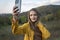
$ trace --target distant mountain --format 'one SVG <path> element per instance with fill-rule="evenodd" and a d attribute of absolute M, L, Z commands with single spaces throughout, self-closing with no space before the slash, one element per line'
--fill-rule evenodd
<path fill-rule="evenodd" d="M 49 13 L 57 13 L 58 10 L 60 10 L 60 5 L 46 5 L 46 6 L 41 6 L 36 8 L 40 14 L 43 16 L 49 14 Z M 20 14 L 21 17 L 22 15 L 27 15 L 28 12 L 24 12 Z M 6 16 L 9 15 L 9 14 L 5 14 L 6 15 L 0 14 L 0 16 L 4 15 L 3 16 Z M 12 15 L 10 14 L 10 15 Z"/>
<path fill-rule="evenodd" d="M 60 10 L 60 5 L 47 5 L 45 6 L 41 6 L 36 8 L 41 15 L 42 16 L 44 16 L 48 14 L 53 13 L 53 14 L 57 13 L 58 10 Z M 19 15 L 27 15 L 28 12 L 24 12 Z"/>
<path fill-rule="evenodd" d="M 47 6 L 43 6 L 36 8 L 42 15 L 47 15 L 49 13 L 57 13 L 58 10 L 60 10 L 60 5 L 45 5 Z"/>
<path fill-rule="evenodd" d="M 42 15 L 40 15 L 41 18 L 46 17 L 48 21 L 48 19 L 50 20 L 51 18 L 57 18 L 57 19 L 60 19 L 60 5 L 46 5 L 46 6 L 41 6 L 36 8 L 37 11 Z M 9 22 L 12 21 L 10 19 L 12 19 L 12 14 L 0 14 L 0 24 L 4 23 L 3 24 L 6 24 L 7 21 L 10 24 Z M 27 18 L 28 11 L 27 12 L 23 12 L 23 13 L 19 14 L 19 18 L 20 16 L 25 16 Z M 50 15 L 50 14 L 53 14 L 53 15 Z M 24 18 L 24 17 L 21 17 Z M 48 14 L 49 14 L 49 15 Z M 50 19 L 49 18 L 50 18 Z M 21 19 L 20 19 L 21 20 Z M 24 19 L 23 19 L 24 20 Z M 44 20 L 44 19 L 43 20 Z"/>

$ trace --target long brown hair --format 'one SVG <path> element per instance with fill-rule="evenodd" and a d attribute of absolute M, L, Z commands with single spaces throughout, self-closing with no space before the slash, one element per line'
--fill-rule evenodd
<path fill-rule="evenodd" d="M 35 39 L 37 35 L 37 31 L 39 33 L 38 36 L 41 36 L 37 39 L 42 40 L 42 33 L 40 29 L 39 31 L 39 28 L 37 26 L 38 23 L 40 18 L 40 13 L 34 8 L 30 10 L 28 15 L 28 19 L 30 26 L 31 29 L 35 32 L 34 35 L 34 40 L 35 40 Z M 38 17 L 37 16 L 37 21 L 33 23 L 30 19 L 30 12 L 32 11 L 36 12 Z"/>

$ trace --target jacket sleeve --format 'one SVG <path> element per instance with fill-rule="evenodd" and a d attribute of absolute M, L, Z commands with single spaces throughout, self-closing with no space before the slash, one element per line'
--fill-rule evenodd
<path fill-rule="evenodd" d="M 27 31 L 26 30 L 25 27 L 26 29 L 26 24 L 21 25 L 21 27 L 18 23 L 18 21 L 14 22 L 12 19 L 12 28 L 11 26 L 12 30 L 12 33 L 15 34 L 23 34 Z"/>
<path fill-rule="evenodd" d="M 40 25 L 41 23 L 40 28 L 40 29 L 42 33 L 42 37 L 45 39 L 49 38 L 50 37 L 50 33 L 41 22 Z"/>
<path fill-rule="evenodd" d="M 47 39 L 48 38 L 50 37 L 50 33 L 45 27 L 41 27 L 43 28 L 42 34 L 43 38 Z"/>

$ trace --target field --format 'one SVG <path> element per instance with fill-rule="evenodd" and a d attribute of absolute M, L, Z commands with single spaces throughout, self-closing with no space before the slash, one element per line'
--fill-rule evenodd
<path fill-rule="evenodd" d="M 51 37 L 47 40 L 60 40 L 60 20 L 55 20 L 53 21 L 46 22 L 43 24 L 45 24 L 47 29 L 50 31 L 51 35 Z M 11 25 L 7 26 L 2 26 L 0 29 L 0 40 L 23 40 L 23 35 L 18 35 L 20 36 L 16 35 L 13 35 L 11 32 Z"/>

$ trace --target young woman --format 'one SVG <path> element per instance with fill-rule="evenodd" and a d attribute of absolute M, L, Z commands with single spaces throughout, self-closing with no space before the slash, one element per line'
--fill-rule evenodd
<path fill-rule="evenodd" d="M 39 14 L 37 10 L 35 9 L 34 8 L 29 11 L 28 16 L 28 22 L 23 24 L 24 25 L 19 25 L 18 22 L 18 18 L 17 20 L 18 16 L 17 18 L 19 12 L 17 11 L 19 11 L 18 8 L 19 7 L 15 7 L 14 9 L 13 7 L 13 12 L 12 25 L 12 33 L 17 35 L 20 34 L 25 34 L 24 39 L 25 40 L 44 40 L 49 38 L 50 36 L 50 32 L 45 28 L 41 22 L 39 22 Z"/>

